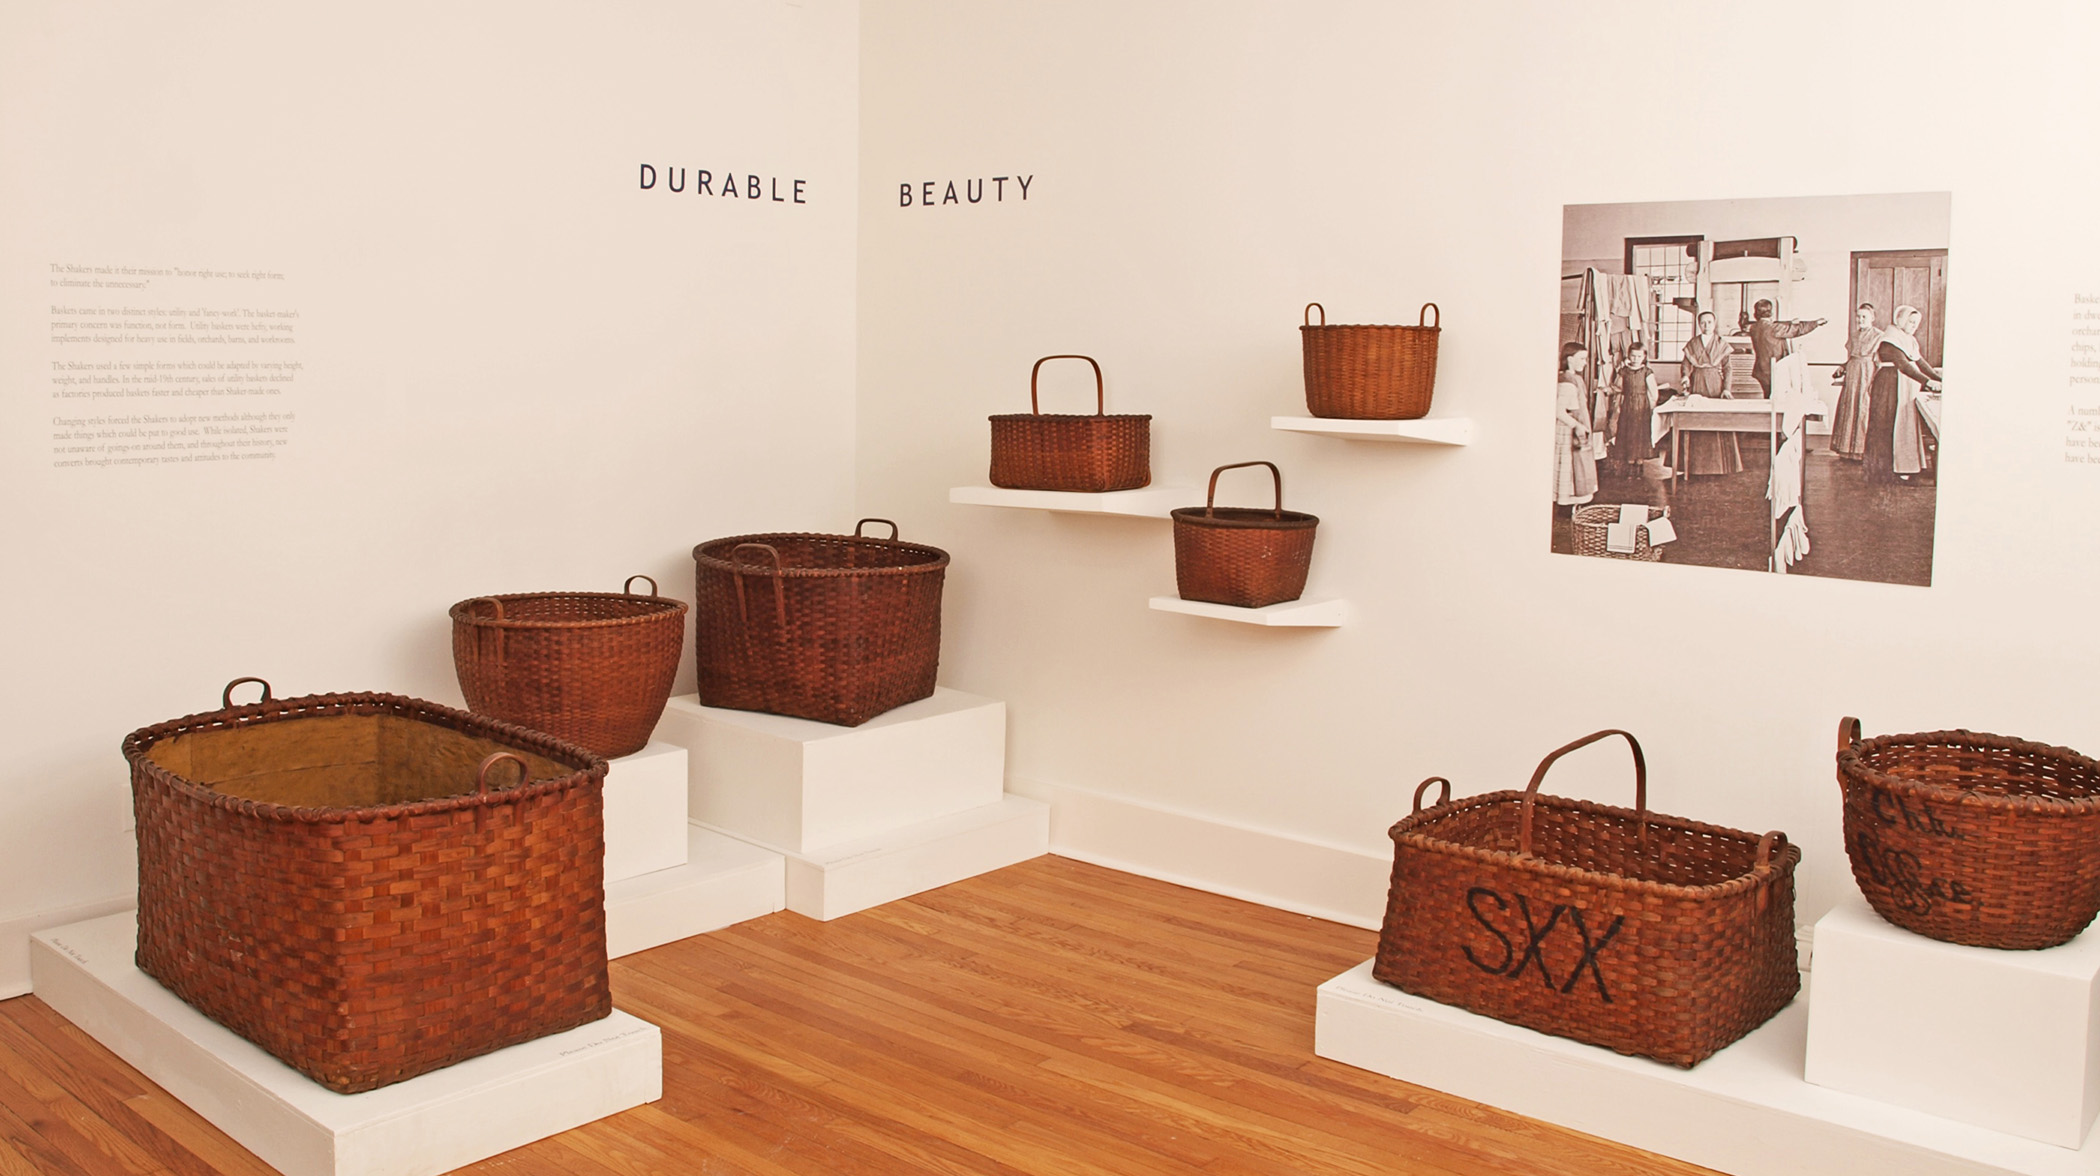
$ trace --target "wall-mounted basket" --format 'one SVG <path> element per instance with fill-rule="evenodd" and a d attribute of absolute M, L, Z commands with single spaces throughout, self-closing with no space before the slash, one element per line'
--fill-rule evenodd
<path fill-rule="evenodd" d="M 1184 599 L 1254 609 L 1300 598 L 1306 584 L 1318 517 L 1282 509 L 1281 473 L 1272 462 L 1253 461 L 1222 465 L 1211 473 L 1205 506 L 1180 508 L 1172 511 L 1178 594 Z M 1270 470 L 1275 486 L 1275 504 L 1270 510 L 1215 506 L 1218 478 L 1225 470 L 1262 465 Z"/>
<path fill-rule="evenodd" d="M 1407 420 L 1427 415 L 1433 394 L 1441 311 L 1434 303 L 1424 303 L 1416 326 L 1378 325 L 1327 325 L 1322 304 L 1308 303 L 1301 328 L 1307 406 L 1312 416 L 1325 418 Z M 1313 312 L 1319 311 L 1320 323 L 1312 322 Z"/>
<path fill-rule="evenodd" d="M 1082 355 L 1052 355 L 1037 360 L 1031 372 L 1031 413 L 991 415 L 990 480 L 995 488 L 1098 493 L 1142 488 L 1150 483 L 1148 414 L 1105 414 L 1105 387 L 1098 362 Z M 1098 407 L 1094 415 L 1044 414 L 1039 408 L 1038 379 L 1041 367 L 1053 359 L 1083 359 L 1094 369 Z"/>

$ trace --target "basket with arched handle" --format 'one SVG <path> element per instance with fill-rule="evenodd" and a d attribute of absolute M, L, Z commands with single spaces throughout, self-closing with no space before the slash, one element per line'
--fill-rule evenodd
<path fill-rule="evenodd" d="M 1107 492 L 1140 488 L 1150 484 L 1149 414 L 1106 414 L 1104 381 L 1098 361 L 1083 355 L 1052 355 L 1037 360 L 1031 372 L 1031 412 L 990 415 L 991 439 L 990 482 L 1000 488 L 1072 492 Z M 1092 368 L 1096 387 L 1096 412 L 1090 415 L 1042 413 L 1038 379 L 1044 364 L 1059 359 L 1082 359 Z"/>
<path fill-rule="evenodd" d="M 862 518 L 851 535 L 788 533 L 739 535 L 695 546 L 695 649 L 699 699 L 703 705 L 773 713 L 851 726 L 933 693 L 938 667 L 942 593 L 949 554 L 937 548 L 901 541 L 894 521 Z M 883 540 L 862 534 L 869 522 L 889 525 L 893 535 Z"/>
<path fill-rule="evenodd" d="M 1692 1066 L 1761 1025 L 1792 1000 L 1799 987 L 1794 928 L 1793 877 L 1801 852 L 1780 832 L 1756 834 L 1652 812 L 1647 808 L 1646 763 L 1638 741 L 1626 731 L 1605 729 L 1556 749 L 1539 764 L 1526 787 L 1452 800 L 1449 781 L 1435 776 L 1416 787 L 1413 812 L 1390 828 L 1396 858 L 1373 976 L 1412 993 L 1528 1028 L 1683 1067 Z M 1631 810 L 1539 792 L 1548 769 L 1565 754 L 1617 735 L 1632 749 L 1635 805 Z M 1440 799 L 1425 809 L 1423 799 L 1432 785 L 1441 785 Z"/>
<path fill-rule="evenodd" d="M 1265 460 L 1220 465 L 1211 475 L 1205 505 L 1172 510 L 1177 586 L 1182 599 L 1253 608 L 1299 599 L 1305 588 L 1318 520 L 1317 516 L 1283 509 L 1280 469 Z M 1218 479 L 1225 470 L 1263 466 L 1273 475 L 1274 501 L 1270 509 L 1216 506 Z"/>

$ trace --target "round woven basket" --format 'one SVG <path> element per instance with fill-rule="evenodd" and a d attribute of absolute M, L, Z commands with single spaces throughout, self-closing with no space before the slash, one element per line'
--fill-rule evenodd
<path fill-rule="evenodd" d="M 938 666 L 942 594 L 949 555 L 939 548 L 899 541 L 894 521 L 863 518 L 852 535 L 789 533 L 743 535 L 709 541 L 695 547 L 695 639 L 698 694 L 704 705 L 779 714 L 850 726 L 934 693 Z M 889 524 L 893 536 L 883 540 L 860 534 L 870 522 Z"/>
<path fill-rule="evenodd" d="M 1861 738 L 1858 720 L 1846 717 L 1840 727 L 1836 774 L 1843 794 L 1845 843 L 1855 879 L 1871 906 L 1889 922 L 1934 939 L 1982 947 L 2029 950 L 2059 945 L 2078 935 L 2100 911 L 2100 763 L 2068 749 L 1984 733 L 1955 730 Z"/>
<path fill-rule="evenodd" d="M 642 750 L 661 716 L 672 688 L 684 642 L 685 602 L 660 596 L 654 579 L 640 575 L 628 578 L 626 588 L 647 580 L 650 593 L 547 592 L 481 597 L 459 602 L 451 608 L 456 672 L 469 709 L 580 745 L 608 759 Z"/>
<path fill-rule="evenodd" d="M 1299 599 L 1305 588 L 1318 520 L 1316 516 L 1282 509 L 1281 473 L 1273 463 L 1256 461 L 1223 465 L 1212 472 L 1205 507 L 1178 508 L 1172 511 L 1178 593 L 1182 599 L 1253 608 Z M 1269 469 L 1275 482 L 1275 505 L 1271 509 L 1215 507 L 1218 476 L 1226 470 L 1259 465 Z"/>
<path fill-rule="evenodd" d="M 1307 304 L 1301 325 L 1307 405 L 1312 416 L 1343 419 L 1419 419 L 1428 413 L 1433 392 L 1441 311 L 1434 303 L 1424 303 L 1416 326 L 1384 325 L 1327 325 L 1323 307 L 1317 302 Z M 1320 323 L 1311 322 L 1314 310 L 1320 311 Z"/>
<path fill-rule="evenodd" d="M 1579 555 L 1614 559 L 1659 562 L 1662 558 L 1662 549 L 1651 544 L 1645 527 L 1635 530 L 1635 550 L 1631 553 L 1609 551 L 1607 546 L 1608 525 L 1618 522 L 1621 508 L 1616 504 L 1576 506 L 1572 512 L 1574 552 Z M 1669 507 L 1648 506 L 1646 519 L 1651 520 L 1669 517 Z"/>

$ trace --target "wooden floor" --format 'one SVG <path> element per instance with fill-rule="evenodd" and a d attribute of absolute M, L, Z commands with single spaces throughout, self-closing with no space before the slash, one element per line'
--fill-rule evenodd
<path fill-rule="evenodd" d="M 1703 1171 L 1316 1058 L 1312 1053 L 1314 987 L 1372 954 L 1375 935 L 1054 857 L 1047 857 L 825 924 L 785 912 L 614 962 L 616 1004 L 664 1029 L 664 1099 L 461 1170 L 490 1176 L 899 1173 L 1182 1174 L 1689 1174 Z M 272 1171 L 31 997 L 0 1002 L 0 1174 L 268 1173 Z"/>

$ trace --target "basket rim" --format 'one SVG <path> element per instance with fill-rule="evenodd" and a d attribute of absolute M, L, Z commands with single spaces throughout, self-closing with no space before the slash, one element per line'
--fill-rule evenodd
<path fill-rule="evenodd" d="M 1865 754 L 1901 744 L 1937 744 L 2045 757 L 2084 766 L 2100 777 L 2100 762 L 2069 748 L 1983 732 L 1956 729 L 1875 736 L 1838 750 L 1837 768 L 1841 783 L 1868 787 L 1966 806 L 2027 814 L 2072 817 L 2100 813 L 2100 792 L 2081 800 L 2035 795 L 1993 795 L 1941 781 L 1896 776 L 1865 764 Z"/>
<path fill-rule="evenodd" d="M 1044 413 L 1003 413 L 989 415 L 988 420 L 995 422 L 1089 421 L 1094 422 L 1150 422 L 1152 414 L 1107 413 L 1087 414 Z"/>
<path fill-rule="evenodd" d="M 1174 521 L 1202 527 L 1287 530 L 1310 529 L 1319 524 L 1318 516 L 1284 509 L 1280 518 L 1274 509 L 1253 507 L 1196 507 L 1173 508 L 1170 513 Z"/>
<path fill-rule="evenodd" d="M 1551 863 L 1509 851 L 1483 849 L 1447 840 L 1421 830 L 1463 811 L 1505 804 L 1521 806 L 1526 793 L 1522 790 L 1503 790 L 1447 801 L 1404 817 L 1387 831 L 1394 844 L 1498 867 L 1516 868 L 1548 878 L 1664 898 L 1700 901 L 1719 900 L 1775 883 L 1781 876 L 1790 874 L 1801 859 L 1801 848 L 1788 837 L 1772 856 L 1769 873 L 1761 877 L 1753 870 L 1721 882 L 1697 886 L 1649 881 L 1606 872 Z M 1695 833 L 1715 835 L 1747 843 L 1754 849 L 1761 837 L 1739 830 L 1686 818 L 1541 793 L 1535 796 L 1536 805 L 1591 814 L 1638 820 Z"/>
<path fill-rule="evenodd" d="M 240 815 L 265 820 L 294 823 L 344 823 L 396 819 L 515 803 L 602 781 L 609 767 L 606 760 L 581 746 L 501 720 L 402 695 L 376 692 L 349 692 L 276 699 L 184 716 L 133 731 L 120 746 L 134 772 L 197 802 Z M 147 749 L 165 739 L 203 731 L 344 714 L 388 714 L 450 728 L 458 733 L 487 737 L 558 762 L 575 762 L 575 769 L 569 775 L 534 779 L 513 787 L 387 805 L 294 806 L 236 797 L 172 772 L 146 757 Z"/>
<path fill-rule="evenodd" d="M 785 532 L 738 535 L 706 541 L 694 547 L 692 554 L 697 565 L 736 574 L 768 576 L 778 575 L 789 578 L 833 578 L 882 575 L 894 576 L 927 574 L 945 569 L 950 563 L 949 553 L 939 547 L 899 540 L 815 532 Z M 715 547 L 726 554 L 742 543 L 766 543 L 782 540 L 818 539 L 858 546 L 901 549 L 934 557 L 926 561 L 910 565 L 844 568 L 774 567 L 752 564 L 736 564 L 707 550 Z"/>
<path fill-rule="evenodd" d="M 1599 527 L 1607 525 L 1603 522 L 1586 522 L 1581 516 L 1586 513 L 1595 515 L 1599 512 L 1614 512 L 1608 516 L 1610 522 L 1617 522 L 1616 512 L 1621 503 L 1578 505 L 1571 515 L 1571 520 L 1575 525 Z M 1628 505 L 1645 505 L 1650 512 L 1661 511 L 1660 517 L 1669 517 L 1670 509 L 1668 505 L 1656 504 L 1624 504 Z M 1651 520 L 1656 516 L 1651 514 Z"/>
<path fill-rule="evenodd" d="M 651 623 L 672 616 L 682 616 L 691 607 L 683 601 L 659 595 L 649 596 L 634 594 L 578 591 L 552 591 L 482 595 L 459 601 L 447 612 L 452 621 L 481 627 L 523 629 L 580 629 L 613 627 Z M 630 616 L 581 619 L 549 619 L 476 617 L 466 613 L 470 606 L 483 600 L 493 600 L 506 604 L 517 601 L 554 599 L 611 600 L 648 603 L 657 607 Z"/>
<path fill-rule="evenodd" d="M 1327 324 L 1301 324 L 1299 330 L 1305 331 L 1393 330 L 1398 331 L 1421 332 L 1433 334 L 1440 332 L 1440 325 L 1394 324 L 1381 324 L 1377 323 L 1355 324 L 1325 323 Z"/>

